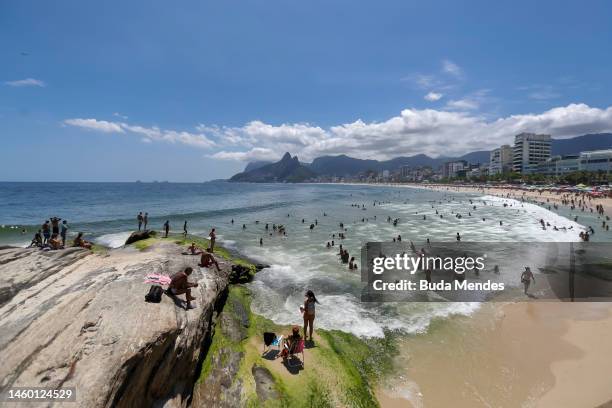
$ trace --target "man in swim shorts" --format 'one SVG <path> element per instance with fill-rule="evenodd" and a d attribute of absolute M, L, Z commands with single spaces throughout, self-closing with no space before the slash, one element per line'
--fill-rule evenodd
<path fill-rule="evenodd" d="M 177 295 L 186 294 L 187 309 L 191 309 L 195 307 L 190 302 L 196 299 L 191 294 L 191 288 L 198 287 L 198 283 L 189 282 L 188 278 L 194 270 L 190 267 L 187 267 L 184 271 L 178 272 L 171 276 L 171 282 L 168 289 L 171 295 Z"/>

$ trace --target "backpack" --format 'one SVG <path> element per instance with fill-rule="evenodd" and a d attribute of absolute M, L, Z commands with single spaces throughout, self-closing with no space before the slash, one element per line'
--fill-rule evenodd
<path fill-rule="evenodd" d="M 162 297 L 163 291 L 160 285 L 151 285 L 148 294 L 145 295 L 145 300 L 146 302 L 155 303 L 160 303 Z"/>

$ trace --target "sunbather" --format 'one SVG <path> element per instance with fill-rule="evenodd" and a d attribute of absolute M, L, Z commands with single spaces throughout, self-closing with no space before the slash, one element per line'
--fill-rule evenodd
<path fill-rule="evenodd" d="M 201 250 L 196 246 L 195 242 L 192 242 L 190 246 L 187 249 L 187 254 L 196 255 L 201 254 L 204 252 Z"/>
<path fill-rule="evenodd" d="M 92 244 L 89 242 L 83 239 L 83 233 L 81 232 L 80 231 L 74 241 L 74 246 L 76 247 L 80 247 L 88 249 L 90 249 L 92 248 Z"/>
<path fill-rule="evenodd" d="M 299 326 L 293 326 L 292 333 L 285 338 L 283 345 L 283 349 L 279 355 L 283 358 L 283 361 L 286 361 L 287 357 L 292 354 L 294 350 L 300 341 L 301 337 L 299 332 L 300 330 Z"/>
<path fill-rule="evenodd" d="M 54 233 L 51 237 L 48 242 L 49 247 L 54 250 L 62 249 L 63 247 L 61 240 L 59 238 L 58 234 Z"/>
<path fill-rule="evenodd" d="M 39 229 L 35 235 L 34 236 L 31 242 L 30 247 L 42 247 L 43 243 L 43 239 L 41 230 Z"/>

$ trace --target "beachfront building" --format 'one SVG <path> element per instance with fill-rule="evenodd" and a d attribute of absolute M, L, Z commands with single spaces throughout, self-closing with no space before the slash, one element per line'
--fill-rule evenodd
<path fill-rule="evenodd" d="M 602 171 L 609 177 L 611 169 L 612 161 L 612 149 L 603 150 L 589 151 L 581 152 L 579 158 L 579 167 L 581 171 L 591 171 L 595 172 Z"/>
<path fill-rule="evenodd" d="M 512 170 L 513 158 L 513 148 L 508 145 L 503 145 L 500 147 L 492 150 L 490 154 L 489 168 L 488 171 L 489 175 L 502 174 L 510 172 Z"/>
<path fill-rule="evenodd" d="M 578 155 L 554 156 L 541 163 L 531 167 L 530 174 L 541 174 L 547 176 L 554 176 L 556 177 L 571 173 L 580 171 L 593 172 L 604 172 L 609 176 L 612 166 L 612 149 L 605 150 L 589 151 L 582 152 Z"/>
<path fill-rule="evenodd" d="M 458 176 L 462 172 L 467 168 L 467 162 L 463 160 L 458 161 L 453 161 L 444 163 L 443 168 L 443 177 L 449 178 L 453 178 Z"/>
<path fill-rule="evenodd" d="M 514 143 L 512 168 L 514 172 L 525 173 L 525 174 L 532 173 L 534 169 L 538 164 L 546 161 L 551 155 L 551 136 L 546 134 L 522 133 L 515 136 L 515 141 Z"/>
<path fill-rule="evenodd" d="M 579 171 L 579 155 L 568 155 L 564 156 L 554 156 L 549 158 L 545 161 L 533 166 L 528 169 L 529 174 L 538 174 L 557 177 L 574 172 Z"/>

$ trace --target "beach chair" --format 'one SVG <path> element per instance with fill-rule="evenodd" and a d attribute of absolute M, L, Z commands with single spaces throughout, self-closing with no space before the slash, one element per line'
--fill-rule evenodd
<path fill-rule="evenodd" d="M 279 353 L 282 346 L 283 335 L 278 336 L 274 333 L 270 332 L 265 332 L 263 335 L 264 345 L 262 355 L 264 355 L 270 351 L 274 347 L 278 347 Z"/>
<path fill-rule="evenodd" d="M 289 354 L 288 365 L 291 367 L 296 367 L 300 366 L 304 368 L 305 366 L 305 359 L 304 352 L 305 344 L 304 339 L 300 339 L 298 343 Z M 302 353 L 302 359 L 300 360 L 296 355 Z M 297 360 L 297 363 L 293 363 L 294 360 Z"/>

